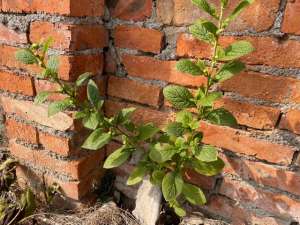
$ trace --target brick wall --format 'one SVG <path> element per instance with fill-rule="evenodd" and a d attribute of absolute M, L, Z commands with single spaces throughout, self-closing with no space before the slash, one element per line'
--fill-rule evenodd
<path fill-rule="evenodd" d="M 100 153 L 78 153 L 79 131 L 70 114 L 62 113 L 53 118 L 47 118 L 45 106 L 37 106 L 32 103 L 33 96 L 40 90 L 52 88 L 49 83 L 35 78 L 36 68 L 23 67 L 14 60 L 14 51 L 25 46 L 28 42 L 38 40 L 46 35 L 52 35 L 56 41 L 53 52 L 60 54 L 61 62 L 60 77 L 64 80 L 73 81 L 82 71 L 93 71 L 101 84 L 107 79 L 106 98 L 106 114 L 111 114 L 122 107 L 132 105 L 138 108 L 134 118 L 138 122 L 152 121 L 158 125 L 162 125 L 173 117 L 173 110 L 163 98 L 161 89 L 170 83 L 183 85 L 193 89 L 206 81 L 200 77 L 195 78 L 175 70 L 176 59 L 188 57 L 196 57 L 208 58 L 211 50 L 207 45 L 193 39 L 187 32 L 187 26 L 200 16 L 207 17 L 193 6 L 189 0 L 125 0 L 107 1 L 106 8 L 101 0 L 66 0 L 62 1 L 52 0 L 54 4 L 46 4 L 38 0 L 2 0 L 2 8 L 0 32 L 0 53 L 6 57 L 0 57 L 0 83 L 2 103 L 6 113 L 7 132 L 10 139 L 11 153 L 21 160 L 34 173 L 42 173 L 49 182 L 58 182 L 64 189 L 67 196 L 74 199 L 80 199 L 87 195 L 93 179 L 101 175 L 97 171 L 104 156 Z M 206 189 L 210 199 L 209 204 L 199 210 L 237 225 L 246 224 L 271 225 L 279 224 L 290 225 L 300 221 L 300 173 L 299 169 L 300 157 L 300 37 L 300 0 L 256 0 L 225 33 L 221 43 L 226 45 L 238 38 L 246 39 L 252 42 L 256 49 L 253 54 L 243 59 L 247 65 L 247 71 L 222 84 L 219 89 L 225 92 L 225 97 L 217 103 L 231 111 L 237 118 L 240 125 L 238 129 L 219 127 L 203 122 L 200 127 L 204 133 L 204 142 L 220 148 L 221 156 L 226 162 L 224 175 L 208 179 L 200 176 L 191 171 L 187 171 L 186 179 Z M 116 186 L 134 199 L 134 193 L 124 185 L 124 179 L 132 168 L 130 163 L 114 171 L 118 174 Z M 29 172 L 21 166 L 17 172 L 21 176 Z M 116 148 L 116 142 L 108 147 L 108 152 Z M 239 1 L 232 0 L 232 7 Z M 219 0 L 210 0 L 216 4 Z M 105 63 L 103 61 L 103 47 Z"/>

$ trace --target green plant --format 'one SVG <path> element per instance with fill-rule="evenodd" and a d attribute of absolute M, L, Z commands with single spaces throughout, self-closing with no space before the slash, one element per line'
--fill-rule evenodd
<path fill-rule="evenodd" d="M 135 112 L 134 108 L 123 109 L 113 117 L 109 118 L 103 114 L 102 109 L 104 103 L 91 73 L 81 74 L 74 84 L 61 81 L 58 76 L 58 59 L 54 56 L 47 56 L 48 49 L 51 44 L 51 38 L 39 44 L 33 44 L 27 49 L 17 52 L 16 58 L 26 64 L 38 64 L 43 70 L 41 78 L 49 80 L 58 84 L 60 88 L 53 92 L 42 92 L 36 96 L 35 103 L 44 103 L 51 94 L 58 93 L 66 95 L 64 100 L 52 102 L 49 106 L 49 116 L 71 108 L 76 108 L 77 112 L 74 118 L 82 120 L 83 126 L 92 131 L 84 143 L 82 147 L 89 150 L 99 150 L 114 139 L 122 140 L 122 146 L 111 154 L 104 163 L 104 167 L 108 169 L 120 166 L 128 160 L 135 151 L 141 151 L 142 158 L 127 181 L 127 185 L 134 185 L 142 181 L 145 176 L 149 175 L 152 183 L 161 187 L 164 198 L 179 216 L 185 216 L 185 210 L 179 204 L 184 200 L 197 205 L 201 205 L 206 203 L 205 195 L 200 188 L 184 181 L 184 172 L 190 168 L 205 176 L 213 176 L 221 172 L 225 164 L 218 156 L 217 148 L 202 143 L 203 134 L 199 129 L 200 120 L 205 120 L 211 123 L 224 126 L 237 126 L 236 120 L 230 112 L 223 108 L 214 108 L 214 102 L 222 97 L 222 92 L 210 91 L 212 86 L 228 79 L 245 69 L 244 64 L 237 59 L 248 54 L 254 50 L 251 44 L 245 41 L 238 41 L 225 48 L 220 45 L 219 40 L 221 34 L 252 0 L 243 0 L 227 18 L 223 18 L 224 10 L 228 7 L 229 0 L 220 0 L 220 8 L 218 12 L 214 5 L 210 4 L 205 0 L 192 0 L 193 3 L 206 12 L 218 21 L 217 25 L 210 21 L 201 19 L 195 22 L 190 28 L 190 32 L 194 37 L 211 45 L 213 49 L 213 53 L 209 62 L 205 62 L 200 59 L 191 60 L 185 59 L 179 61 L 176 68 L 180 71 L 195 76 L 206 76 L 207 84 L 198 88 L 194 94 L 186 88 L 172 85 L 164 88 L 164 96 L 174 107 L 180 110 L 176 116 L 176 121 L 168 124 L 162 131 L 151 123 L 138 125 L 131 121 L 131 115 Z M 82 102 L 78 100 L 78 90 L 87 85 L 87 100 Z"/>

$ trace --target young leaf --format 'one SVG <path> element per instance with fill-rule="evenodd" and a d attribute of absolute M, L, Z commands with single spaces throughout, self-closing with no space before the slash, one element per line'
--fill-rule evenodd
<path fill-rule="evenodd" d="M 95 130 L 98 126 L 100 122 L 101 116 L 99 113 L 100 112 L 94 112 L 90 113 L 88 117 L 83 118 L 82 122 L 85 128 L 93 130 Z"/>
<path fill-rule="evenodd" d="M 151 182 L 155 185 L 161 186 L 162 185 L 162 181 L 165 175 L 165 172 L 161 170 L 157 170 L 153 171 L 153 172 L 151 176 Z"/>
<path fill-rule="evenodd" d="M 140 165 L 138 165 L 133 171 L 129 177 L 127 181 L 127 185 L 132 186 L 130 185 L 135 185 L 141 182 L 143 179 L 147 171 L 147 168 L 142 164 Z"/>
<path fill-rule="evenodd" d="M 175 200 L 177 196 L 181 194 L 183 185 L 183 181 L 182 179 L 177 173 L 173 172 L 169 172 L 163 179 L 162 184 L 162 189 L 163 195 L 166 201 L 170 201 Z"/>
<path fill-rule="evenodd" d="M 210 123 L 219 125 L 224 126 L 229 126 L 234 127 L 238 125 L 237 121 L 233 115 L 227 110 L 223 108 L 219 108 L 212 111 L 208 114 L 206 119 L 210 122 Z"/>
<path fill-rule="evenodd" d="M 217 37 L 216 33 L 218 29 L 212 22 L 205 20 L 198 20 L 198 21 L 191 26 L 190 26 L 189 30 L 192 35 L 196 38 L 202 41 L 206 42 L 210 44 L 214 44 L 214 41 L 215 43 Z"/>
<path fill-rule="evenodd" d="M 156 127 L 151 123 L 147 123 L 149 124 L 142 125 L 138 127 L 138 134 L 137 139 L 140 141 L 144 141 L 152 137 L 160 131 L 160 129 Z"/>
<path fill-rule="evenodd" d="M 111 154 L 109 155 L 105 162 L 103 167 L 106 169 L 110 169 L 118 167 L 125 163 L 128 159 L 132 153 L 124 146 L 115 151 Z"/>
<path fill-rule="evenodd" d="M 73 104 L 70 99 L 71 98 L 65 98 L 64 100 L 52 102 L 48 107 L 48 116 L 50 117 L 60 112 L 64 111 L 70 107 L 74 105 Z"/>
<path fill-rule="evenodd" d="M 113 123 L 117 125 L 120 124 L 124 124 L 131 116 L 135 111 L 137 109 L 132 107 L 130 108 L 125 108 L 118 112 L 118 113 L 115 117 L 113 121 Z"/>
<path fill-rule="evenodd" d="M 47 40 L 42 43 L 42 50 L 43 54 L 46 54 L 48 51 L 53 42 L 54 41 L 52 37 L 49 37 Z"/>
<path fill-rule="evenodd" d="M 38 93 L 34 100 L 35 105 L 36 104 L 40 104 L 44 103 L 47 99 L 49 97 L 50 93 L 49 91 L 43 91 L 39 93 Z"/>
<path fill-rule="evenodd" d="M 216 19 L 220 18 L 219 17 L 215 8 L 216 7 L 211 4 L 210 4 L 205 0 L 192 0 L 192 4 L 193 3 L 201 9 L 203 10 Z"/>
<path fill-rule="evenodd" d="M 180 109 L 195 107 L 195 103 L 191 101 L 193 97 L 193 96 L 190 91 L 186 88 L 179 86 L 172 85 L 165 88 L 164 88 L 163 92 L 165 97 L 175 108 Z"/>
<path fill-rule="evenodd" d="M 164 144 L 158 143 L 154 145 L 154 146 L 151 150 L 149 154 L 150 159 L 155 162 L 160 163 L 166 162 L 167 161 L 171 159 L 176 154 L 176 150 L 170 145 L 168 144 Z"/>
<path fill-rule="evenodd" d="M 223 27 L 226 28 L 232 21 L 236 19 L 245 8 L 254 2 L 254 0 L 244 0 L 239 3 L 239 4 L 229 16 L 223 23 Z M 221 0 L 223 1 L 225 0 Z"/>
<path fill-rule="evenodd" d="M 223 9 L 225 9 L 228 5 L 229 0 L 221 0 L 221 4 Z"/>
<path fill-rule="evenodd" d="M 205 162 L 197 160 L 193 161 L 192 170 L 193 168 L 196 172 L 205 176 L 214 176 L 219 174 L 223 169 L 225 165 L 221 158 L 219 158 L 215 161 L 209 162 Z"/>
<path fill-rule="evenodd" d="M 210 145 L 203 145 L 199 152 L 195 157 L 199 160 L 205 162 L 212 162 L 218 160 L 218 152 L 216 148 Z"/>
<path fill-rule="evenodd" d="M 177 122 L 173 122 L 168 124 L 165 130 L 168 135 L 173 136 L 179 137 L 182 136 L 185 130 L 185 129 L 182 125 L 182 123 Z"/>
<path fill-rule="evenodd" d="M 247 41 L 237 41 L 226 48 L 222 51 L 220 47 L 218 50 L 218 60 L 223 61 L 229 61 L 237 59 L 243 56 L 247 55 L 255 50 L 251 43 Z"/>
<path fill-rule="evenodd" d="M 182 217 L 186 216 L 186 212 L 184 208 L 181 206 L 180 205 L 176 199 L 175 199 L 171 201 L 169 201 L 170 208 L 171 207 L 173 208 L 175 213 L 180 217 Z"/>
<path fill-rule="evenodd" d="M 232 61 L 223 65 L 219 72 L 216 74 L 215 79 L 216 79 L 221 82 L 222 82 L 229 79 L 235 75 L 241 72 L 245 69 L 245 64 L 239 61 Z"/>
<path fill-rule="evenodd" d="M 184 196 L 191 204 L 196 205 L 204 205 L 206 202 L 206 198 L 202 190 L 196 186 L 192 185 L 193 184 L 184 183 L 182 192 Z"/>
<path fill-rule="evenodd" d="M 194 120 L 193 115 L 191 112 L 185 110 L 178 112 L 176 115 L 176 122 L 181 123 L 184 128 L 186 128 L 190 127 L 190 125 L 193 121 Z"/>
<path fill-rule="evenodd" d="M 34 64 L 38 63 L 38 60 L 37 59 L 32 52 L 28 49 L 22 49 L 24 50 L 20 50 L 16 52 L 16 59 L 21 62 L 25 64 Z"/>
<path fill-rule="evenodd" d="M 219 92 L 212 92 L 210 93 L 206 96 L 198 100 L 197 103 L 202 106 L 213 106 L 214 102 L 219 99 L 223 96 L 223 94 Z"/>
<path fill-rule="evenodd" d="M 111 141 L 112 137 L 111 133 L 103 133 L 103 130 L 100 128 L 97 129 L 91 133 L 89 137 L 87 138 L 82 146 L 82 148 L 90 150 L 98 150 L 105 146 L 107 144 Z"/>
<path fill-rule="evenodd" d="M 76 81 L 76 86 L 79 87 L 85 84 L 86 81 L 92 77 L 92 73 L 88 72 L 81 74 Z"/>
<path fill-rule="evenodd" d="M 51 73 L 52 75 L 57 74 L 59 65 L 59 60 L 57 56 L 51 56 L 48 61 L 47 64 L 47 68 L 50 72 L 51 70 Z"/>
<path fill-rule="evenodd" d="M 100 92 L 97 85 L 93 80 L 89 80 L 87 90 L 87 95 L 90 102 L 95 108 L 99 110 L 102 107 L 103 103 L 101 99 Z"/>
<path fill-rule="evenodd" d="M 194 76 L 198 76 L 203 74 L 203 72 L 200 67 L 198 67 L 195 63 L 190 60 L 186 59 L 183 59 L 178 62 L 177 62 L 176 66 L 177 70 L 183 73 L 187 73 L 192 75 Z"/>

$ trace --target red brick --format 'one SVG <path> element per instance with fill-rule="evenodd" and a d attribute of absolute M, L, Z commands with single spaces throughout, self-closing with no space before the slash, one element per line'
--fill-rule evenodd
<path fill-rule="evenodd" d="M 116 73 L 117 69 L 117 63 L 115 57 L 114 57 L 112 52 L 110 51 L 109 51 L 105 53 L 105 67 L 104 69 L 105 73 L 109 73 L 113 74 Z"/>
<path fill-rule="evenodd" d="M 282 194 L 270 192 L 259 188 L 256 188 L 245 182 L 229 179 L 231 178 L 225 178 L 220 189 L 220 193 L 225 195 L 239 202 L 250 203 L 256 207 L 263 209 L 267 211 L 283 217 L 290 218 L 294 219 L 299 222 L 300 220 L 300 202 Z"/>
<path fill-rule="evenodd" d="M 283 77 L 279 77 L 257 73 L 251 72 L 246 73 L 242 73 L 236 76 L 231 79 L 226 81 L 221 85 L 221 89 L 226 91 L 235 92 L 247 97 L 251 97 L 270 101 L 274 102 L 287 103 L 300 103 L 300 91 L 299 93 L 300 85 L 300 81 L 296 79 Z"/>
<path fill-rule="evenodd" d="M 0 41 L 4 43 L 13 44 L 26 44 L 27 42 L 27 38 L 26 33 L 24 33 L 18 32 L 14 30 L 9 28 L 6 26 L 2 24 L 0 24 Z"/>
<path fill-rule="evenodd" d="M 48 152 L 44 150 L 33 150 L 20 144 L 17 144 L 14 140 L 10 140 L 10 153 L 19 160 L 33 165 L 63 174 L 71 176 L 74 179 L 82 179 L 92 171 L 96 169 L 96 168 L 101 169 L 100 165 L 104 155 L 103 152 L 99 151 L 84 155 L 80 158 L 72 160 L 59 160 L 55 158 L 50 156 Z"/>
<path fill-rule="evenodd" d="M 57 0 L 50 0 L 46 1 L 42 0 L 2 0 L 2 10 L 4 11 L 21 13 L 23 12 L 27 13 L 42 12 L 53 14 L 57 14 L 75 16 L 102 16 L 104 13 L 104 0 L 60 0 L 58 3 Z"/>
<path fill-rule="evenodd" d="M 25 95 L 32 96 L 34 95 L 33 81 L 31 77 L 27 76 L 17 75 L 13 73 L 8 72 L 0 71 L 0 89 L 7 91 Z"/>
<path fill-rule="evenodd" d="M 162 47 L 163 41 L 163 34 L 159 31 L 152 29 L 143 28 L 134 26 L 130 26 L 120 25 L 122 26 L 117 26 L 115 30 L 115 45 L 120 48 L 127 48 L 140 50 L 145 52 L 160 53 Z"/>
<path fill-rule="evenodd" d="M 7 118 L 5 123 L 6 127 L 7 134 L 10 139 L 20 139 L 29 142 L 33 144 L 38 144 L 38 136 L 37 129 L 34 127 L 14 120 L 9 118 Z"/>
<path fill-rule="evenodd" d="M 223 107 L 233 113 L 239 124 L 259 129 L 271 129 L 275 128 L 275 127 L 280 115 L 280 110 L 273 108 L 264 106 L 260 106 L 242 102 L 233 100 L 229 98 L 223 98 L 223 99 L 217 102 L 216 101 L 215 107 L 218 108 Z"/>
<path fill-rule="evenodd" d="M 230 26 L 227 30 L 234 31 L 249 30 L 264 31 L 268 30 L 273 26 L 280 4 L 280 0 L 272 0 L 268 1 L 260 0 L 256 0 L 253 4 L 246 9 Z M 173 24 L 178 26 L 190 24 L 200 18 L 205 19 L 211 19 L 208 14 L 198 8 L 189 0 L 159 0 L 157 3 L 157 12 L 159 20 L 167 24 L 173 23 Z M 229 15 L 237 5 L 241 1 L 237 0 L 229 1 L 229 7 L 225 12 L 225 16 Z M 220 4 L 218 0 L 211 0 L 210 2 L 218 6 Z"/>
<path fill-rule="evenodd" d="M 178 72 L 176 68 L 176 61 L 165 61 L 157 60 L 151 57 L 142 56 L 126 55 L 122 55 L 122 61 L 129 75 L 132 76 L 139 77 L 150 80 L 160 80 L 172 83 L 188 86 L 200 86 L 206 83 L 206 78 L 203 76 L 194 76 Z"/>
<path fill-rule="evenodd" d="M 234 129 L 229 127 L 222 127 L 215 125 L 209 124 L 205 122 L 200 122 L 200 130 L 204 133 L 204 137 L 203 141 L 204 143 L 213 145 L 218 147 L 227 149 L 238 153 L 256 157 L 256 158 L 264 160 L 275 163 L 287 165 L 291 163 L 293 158 L 294 152 L 293 148 L 291 147 L 269 142 L 266 140 L 262 140 L 250 137 L 248 133 L 243 131 Z"/>
<path fill-rule="evenodd" d="M 112 17 L 121 19 L 126 20 L 130 20 L 139 21 L 144 20 L 152 15 L 152 0 L 118 0 L 116 1 L 108 1 L 108 7 L 110 10 Z"/>
<path fill-rule="evenodd" d="M 63 181 L 55 177 L 49 176 L 51 175 L 42 174 L 38 172 L 20 165 L 16 168 L 16 172 L 18 180 L 19 185 L 22 187 L 30 185 L 33 189 L 37 189 L 37 191 L 43 190 L 43 186 L 44 182 L 48 187 L 54 184 L 54 183 L 58 184 L 62 193 L 63 194 L 68 197 L 75 200 L 80 200 L 84 198 L 88 194 L 89 194 L 92 189 L 94 184 L 99 182 L 103 174 L 104 170 L 98 169 L 93 171 L 87 176 L 83 180 L 77 181 Z"/>
<path fill-rule="evenodd" d="M 249 55 L 243 58 L 243 61 L 249 64 L 253 64 L 273 66 L 277 67 L 288 68 L 293 67 L 300 68 L 300 42 L 295 40 L 279 40 L 275 38 L 269 37 L 255 37 L 245 36 L 237 37 L 227 36 L 220 39 L 221 43 L 224 47 L 228 45 L 236 40 L 247 40 L 251 42 L 256 50 Z M 199 41 L 191 37 L 192 36 L 187 34 L 183 34 L 179 36 L 177 43 L 177 56 L 196 56 L 202 58 L 210 58 L 212 51 L 211 47 L 207 44 Z"/>
<path fill-rule="evenodd" d="M 300 110 L 290 110 L 282 117 L 279 125 L 281 129 L 286 129 L 291 131 L 297 134 L 300 134 Z"/>
<path fill-rule="evenodd" d="M 171 121 L 171 117 L 168 113 L 155 110 L 144 107 L 139 106 L 122 102 L 116 102 L 109 100 L 108 99 L 105 103 L 105 111 L 108 116 L 112 116 L 117 113 L 117 112 L 123 108 L 130 107 L 135 107 L 136 109 L 135 113 L 134 113 L 132 118 L 134 122 L 139 123 L 148 123 L 153 122 L 156 126 L 163 127 L 167 122 Z"/>
<path fill-rule="evenodd" d="M 276 167 L 271 165 L 263 164 L 265 163 L 251 161 L 238 158 L 234 158 L 220 154 L 221 158 L 224 160 L 225 164 L 224 173 L 227 174 L 233 174 L 242 178 L 243 179 L 255 181 L 256 183 L 272 187 L 298 195 L 300 195 L 299 184 L 300 186 L 300 173 L 286 170 L 283 168 Z"/>
<path fill-rule="evenodd" d="M 44 22 L 38 21 L 32 23 L 30 27 L 30 42 L 38 42 L 49 37 L 53 37 L 54 41 L 53 47 L 62 50 L 81 50 L 95 48 L 103 48 L 107 46 L 108 42 L 108 35 L 106 29 L 101 25 L 78 25 L 62 24 L 58 23 L 54 24 L 49 22 Z"/>
<path fill-rule="evenodd" d="M 33 102 L 29 101 L 18 100 L 7 97 L 1 96 L 0 99 L 5 112 L 9 113 L 13 113 L 27 120 L 36 122 L 42 125 L 54 128 L 54 129 L 62 131 L 70 130 L 74 129 L 74 121 L 71 116 L 67 114 L 62 112 L 55 115 L 51 117 L 48 117 L 48 110 L 46 105 L 35 105 Z"/>
<path fill-rule="evenodd" d="M 53 83 L 47 80 L 36 80 L 34 81 L 35 85 L 36 93 L 38 94 L 43 91 L 49 91 L 53 92 L 54 91 L 58 91 L 59 89 L 59 85 L 55 83 Z M 57 94 L 51 94 L 51 96 L 47 99 L 55 101 L 64 99 L 66 96 L 62 94 L 59 94 L 55 93 Z"/>
<path fill-rule="evenodd" d="M 226 218 L 231 221 L 231 225 L 246 225 L 250 224 L 257 225 L 288 225 L 291 223 L 283 221 L 282 219 L 276 218 L 276 216 L 263 216 L 263 217 L 258 215 L 254 212 L 248 211 L 242 207 L 239 203 L 231 200 L 223 196 L 219 196 L 215 195 L 215 196 L 211 197 L 208 204 L 204 208 L 208 211 L 214 214 L 216 214 L 225 218 Z"/>
<path fill-rule="evenodd" d="M 137 81 L 131 80 L 125 78 L 121 78 L 113 76 L 110 76 L 108 84 L 108 93 L 110 96 L 117 97 L 149 105 L 157 107 L 159 106 L 161 99 L 161 88 L 158 86 L 150 85 L 142 83 Z"/>
<path fill-rule="evenodd" d="M 288 0 L 287 3 L 284 15 L 284 18 L 282 26 L 282 30 L 283 32 L 288 33 L 299 35 L 300 33 L 300 22 L 298 18 L 300 10 L 300 1 L 298 0 Z"/>
<path fill-rule="evenodd" d="M 211 190 L 213 189 L 215 185 L 216 179 L 215 177 L 209 177 L 202 175 L 201 175 L 193 170 L 187 170 L 185 173 L 185 180 L 189 183 L 196 185 L 206 190 Z"/>

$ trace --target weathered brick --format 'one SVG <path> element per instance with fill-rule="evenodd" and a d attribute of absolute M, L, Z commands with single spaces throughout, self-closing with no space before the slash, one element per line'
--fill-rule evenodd
<path fill-rule="evenodd" d="M 29 101 L 18 100 L 7 97 L 1 96 L 1 102 L 5 112 L 12 113 L 13 113 L 27 120 L 33 121 L 43 125 L 46 126 L 51 127 L 57 130 L 64 131 L 72 129 L 74 129 L 74 122 L 73 118 L 69 115 L 65 113 L 62 112 L 55 115 L 51 117 L 48 117 L 48 113 L 47 106 L 45 105 L 35 105 L 33 102 Z"/>
<path fill-rule="evenodd" d="M 117 97 L 137 102 L 157 107 L 160 105 L 161 97 L 161 88 L 158 86 L 150 85 L 139 82 L 134 80 L 130 80 L 125 78 L 119 78 L 114 76 L 110 76 L 108 83 L 108 93 L 110 96 Z"/>
<path fill-rule="evenodd" d="M 204 122 L 200 122 L 200 129 L 204 134 L 203 143 L 210 144 L 218 147 L 227 149 L 238 153 L 256 157 L 256 158 L 276 163 L 281 164 L 287 165 L 291 163 L 293 158 L 294 152 L 293 148 L 288 146 L 283 145 L 269 142 L 266 140 L 257 139 L 249 136 L 246 132 L 228 127 L 222 127 Z"/>
<path fill-rule="evenodd" d="M 7 134 L 8 138 L 13 139 L 18 139 L 23 140 L 30 143 L 34 144 L 38 144 L 38 133 L 36 128 L 32 126 L 19 122 L 18 122 L 13 119 L 7 118 L 5 122 Z"/>
<path fill-rule="evenodd" d="M 35 94 L 33 84 L 33 79 L 29 76 L 18 75 L 13 73 L 9 72 L 0 71 L 0 89 L 7 91 L 21 94 L 25 95 L 32 96 Z"/>
<path fill-rule="evenodd" d="M 74 25 L 57 23 L 55 24 L 48 22 L 37 21 L 30 24 L 30 42 L 38 42 L 51 36 L 54 40 L 53 47 L 62 50 L 82 50 L 96 48 L 103 48 L 107 46 L 108 42 L 108 35 L 106 29 L 101 25 Z"/>
<path fill-rule="evenodd" d="M 298 195 L 300 195 L 300 191 L 298 187 L 300 183 L 300 173 L 286 170 L 282 168 L 275 167 L 264 163 L 246 160 L 243 159 L 230 157 L 223 154 L 220 155 L 224 161 L 226 165 L 224 171 L 225 174 L 232 174 L 241 177 L 242 179 L 255 181 L 256 183 L 264 185 L 269 186 L 285 191 Z"/>
<path fill-rule="evenodd" d="M 140 50 L 145 52 L 160 53 L 162 47 L 163 41 L 163 34 L 159 31 L 153 29 L 143 28 L 135 26 L 129 26 L 121 25 L 116 27 L 115 32 L 115 45 L 120 48 L 127 48 Z"/>
<path fill-rule="evenodd" d="M 112 17 L 121 19 L 126 20 L 141 21 L 151 16 L 152 12 L 152 0 L 118 0 L 116 1 L 107 1 L 107 4 L 112 16 Z"/>
<path fill-rule="evenodd" d="M 70 176 L 74 179 L 82 179 L 92 171 L 97 168 L 101 169 L 100 166 L 104 155 L 103 152 L 97 151 L 99 152 L 94 152 L 90 154 L 86 154 L 81 157 L 77 159 L 69 160 L 59 160 L 49 155 L 49 152 L 42 150 L 33 150 L 23 145 L 17 143 L 11 139 L 9 149 L 10 147 L 10 153 L 19 160 L 31 164 L 33 164 L 39 167 L 45 168 L 52 171 Z"/>
<path fill-rule="evenodd" d="M 298 0 L 294 0 L 290 1 L 287 1 L 287 4 L 285 9 L 284 18 L 282 26 L 282 31 L 286 33 L 289 33 L 299 35 L 300 33 L 300 22 L 298 18 L 300 10 L 300 1 Z"/>
<path fill-rule="evenodd" d="M 43 12 L 53 14 L 57 14 L 75 16 L 102 16 L 104 13 L 104 0 L 60 0 L 58 3 L 57 0 L 46 0 L 48 1 L 40 0 L 2 0 L 2 11 L 22 13 L 23 12 L 28 13 Z"/>
<path fill-rule="evenodd" d="M 290 110 L 282 117 L 279 125 L 281 129 L 286 129 L 291 131 L 297 134 L 300 134 L 300 110 Z"/>
<path fill-rule="evenodd" d="M 130 76 L 140 77 L 145 79 L 154 80 L 160 80 L 172 83 L 189 86 L 200 86 L 206 83 L 206 78 L 203 76 L 194 76 L 178 72 L 176 68 L 176 61 L 163 61 L 155 59 L 151 57 L 128 55 L 126 54 L 122 56 L 122 61 L 127 71 Z"/>
<path fill-rule="evenodd" d="M 214 187 L 216 182 L 216 178 L 214 177 L 209 177 L 202 175 L 201 175 L 193 170 L 187 170 L 185 173 L 185 177 L 184 177 L 187 182 L 198 186 L 201 188 L 208 190 L 212 190 Z"/>
<path fill-rule="evenodd" d="M 43 174 L 21 165 L 16 167 L 16 172 L 17 176 L 19 185 L 22 187 L 30 185 L 34 189 L 38 191 L 42 190 L 45 183 L 48 187 L 55 183 L 59 185 L 61 191 L 65 196 L 75 200 L 80 200 L 84 198 L 88 194 L 89 194 L 92 189 L 94 184 L 99 182 L 103 174 L 103 170 L 97 169 L 89 173 L 83 180 L 77 181 L 64 181 L 52 176 Z"/>
<path fill-rule="evenodd" d="M 289 225 L 290 223 L 289 221 L 285 221 L 279 218 L 278 218 L 274 215 L 266 216 L 268 215 L 260 216 L 255 212 L 248 211 L 241 206 L 242 205 L 237 202 L 222 196 L 213 195 L 210 199 L 208 204 L 204 207 L 207 211 L 213 213 L 211 214 L 216 214 L 225 218 L 230 221 L 232 225 L 246 225 L 250 224 L 257 225 Z"/>
<path fill-rule="evenodd" d="M 0 41 L 4 43 L 13 44 L 26 44 L 27 42 L 27 37 L 26 33 L 18 32 L 2 24 L 0 24 Z"/>
<path fill-rule="evenodd" d="M 239 202 L 249 203 L 257 207 L 286 218 L 291 218 L 299 222 L 300 220 L 300 202 L 282 194 L 272 192 L 264 190 L 260 188 L 256 188 L 248 183 L 241 181 L 234 180 L 229 178 L 225 178 L 220 189 L 220 193 L 225 195 Z"/>
<path fill-rule="evenodd" d="M 243 61 L 249 64 L 267 65 L 272 66 L 286 68 L 294 67 L 299 68 L 300 66 L 300 42 L 296 40 L 279 40 L 275 38 L 269 37 L 257 37 L 243 36 L 239 37 L 225 36 L 220 39 L 221 44 L 225 47 L 236 40 L 246 40 L 251 42 L 256 50 L 249 55 L 243 58 Z M 212 51 L 211 46 L 203 42 L 198 41 L 190 35 L 186 34 L 183 34 L 179 36 L 177 43 L 177 56 L 187 56 L 191 57 L 196 56 L 202 58 L 210 58 Z"/>
<path fill-rule="evenodd" d="M 262 31 L 269 30 L 273 26 L 280 4 L 280 0 L 272 0 L 268 1 L 260 0 L 256 0 L 253 4 L 246 9 L 229 27 L 228 30 L 233 31 L 249 30 Z M 157 4 L 157 12 L 159 21 L 163 22 L 167 24 L 173 23 L 175 25 L 185 25 L 190 24 L 200 18 L 207 19 L 211 19 L 207 14 L 198 8 L 189 0 L 159 0 Z M 225 16 L 229 15 L 237 5 L 241 1 L 237 0 L 229 1 L 229 7 L 225 12 Z M 218 0 L 212 0 L 208 1 L 216 5 L 220 4 Z"/>
<path fill-rule="evenodd" d="M 226 91 L 235 92 L 247 97 L 251 97 L 270 101 L 274 102 L 287 103 L 300 103 L 300 94 L 299 90 L 300 86 L 300 81 L 296 79 L 283 77 L 279 77 L 257 73 L 251 72 L 243 73 L 235 76 L 231 79 L 226 81 L 221 85 L 221 89 Z"/>
<path fill-rule="evenodd" d="M 34 81 L 35 89 L 37 94 L 38 94 L 44 91 L 48 91 L 51 92 L 59 90 L 59 85 L 55 83 L 51 82 L 47 80 L 42 80 L 38 79 Z M 66 96 L 62 94 L 54 93 L 56 94 L 51 94 L 51 96 L 47 99 L 55 101 L 64 99 Z"/>
<path fill-rule="evenodd" d="M 233 113 L 239 124 L 259 129 L 272 129 L 275 127 L 280 115 L 280 110 L 278 109 L 273 108 L 264 106 L 260 106 L 247 103 L 239 101 L 236 101 L 229 98 L 224 98 L 216 102 L 215 107 L 218 108 L 223 107 Z"/>

